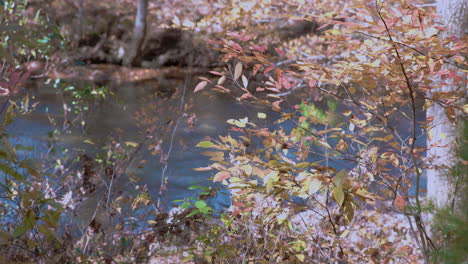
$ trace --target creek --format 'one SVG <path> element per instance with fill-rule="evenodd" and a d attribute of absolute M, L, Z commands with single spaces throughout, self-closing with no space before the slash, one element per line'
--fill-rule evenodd
<path fill-rule="evenodd" d="M 188 84 L 181 81 L 162 84 L 157 82 L 125 83 L 112 83 L 107 86 L 113 94 L 102 100 L 90 103 L 89 108 L 84 114 L 85 126 L 66 124 L 73 114 L 64 111 L 64 102 L 67 102 L 67 107 L 74 107 L 71 103 L 74 99 L 64 95 L 51 85 L 45 85 L 40 81 L 28 84 L 27 92 L 33 102 L 40 102 L 35 111 L 30 114 L 19 117 L 9 128 L 10 134 L 14 135 L 13 142 L 35 147 L 31 155 L 37 159 L 44 160 L 53 152 L 60 157 L 62 149 L 68 148 L 67 157 L 76 158 L 80 153 L 97 154 L 113 135 L 118 142 L 143 142 L 146 135 L 146 129 L 141 126 L 135 117 L 137 112 L 148 110 L 148 118 L 157 117 L 158 124 L 172 124 L 172 128 L 158 136 L 162 142 L 161 146 L 166 152 L 171 149 L 166 169 L 159 156 L 152 156 L 145 145 L 135 160 L 146 160 L 144 167 L 138 169 L 135 163 L 129 171 L 142 178 L 142 183 L 146 184 L 151 195 L 155 198 L 160 198 L 168 209 L 172 201 L 196 195 L 197 190 L 188 190 L 189 186 L 196 184 L 213 186 L 208 179 L 213 176 L 213 172 L 197 172 L 192 168 L 205 167 L 211 162 L 200 153 L 207 150 L 194 147 L 197 143 L 209 137 L 226 134 L 231 125 L 227 124 L 226 120 L 248 117 L 260 126 L 266 126 L 279 115 L 272 111 L 240 103 L 231 97 L 205 91 L 193 94 L 191 89 L 195 84 Z M 192 106 L 188 113 L 195 113 L 196 119 L 192 126 L 174 110 L 179 108 L 183 94 L 185 102 Z M 222 189 L 215 200 L 210 202 L 217 209 L 226 208 L 230 203 L 229 193 Z M 167 99 L 167 96 L 160 93 L 162 89 L 161 85 L 166 85 L 168 90 L 173 89 L 180 92 L 172 99 Z M 158 197 L 163 173 L 168 179 L 168 185 L 162 197 Z M 76 89 L 91 84 L 84 82 L 73 82 Z M 258 119 L 257 112 L 266 112 L 268 119 Z M 62 131 L 57 136 L 51 137 L 53 130 Z M 125 179 L 119 188 L 125 188 Z M 351 168 L 353 164 L 348 164 L 343 167 Z M 178 122 L 175 130 L 172 122 Z M 419 119 L 424 121 L 424 116 L 420 114 Z M 282 127 L 287 130 L 293 128 L 291 123 L 291 127 Z M 55 121 L 55 126 L 51 124 L 51 119 Z M 408 126 L 404 122 L 398 126 Z M 344 109 L 341 105 L 337 109 Z M 421 184 L 425 187 L 425 181 Z"/>

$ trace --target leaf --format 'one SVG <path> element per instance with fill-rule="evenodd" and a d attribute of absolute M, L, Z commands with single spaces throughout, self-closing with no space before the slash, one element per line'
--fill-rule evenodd
<path fill-rule="evenodd" d="M 211 167 L 200 167 L 198 168 L 194 168 L 191 170 L 198 171 L 209 171 L 214 169 Z"/>
<path fill-rule="evenodd" d="M 267 116 L 265 113 L 259 112 L 257 115 L 258 118 L 261 119 L 265 119 Z"/>
<path fill-rule="evenodd" d="M 336 202 L 341 206 L 343 204 L 344 200 L 344 194 L 342 186 L 336 186 L 333 190 L 333 195 L 335 199 Z"/>
<path fill-rule="evenodd" d="M 209 141 L 201 141 L 203 142 L 199 142 L 196 146 L 197 147 L 205 148 L 209 148 L 215 145 L 215 144 Z"/>
<path fill-rule="evenodd" d="M 310 195 L 314 194 L 319 191 L 322 185 L 322 182 L 316 179 L 315 179 L 311 181 L 310 184 L 308 191 L 309 196 Z"/>
<path fill-rule="evenodd" d="M 401 196 L 397 196 L 394 201 L 394 204 L 397 209 L 401 211 L 404 211 L 406 203 L 405 199 Z"/>
<path fill-rule="evenodd" d="M 201 208 L 200 207 L 200 212 L 206 215 L 207 214 L 209 214 L 211 212 L 212 208 L 208 206 L 205 207 Z"/>
<path fill-rule="evenodd" d="M 28 173 L 36 177 L 40 176 L 39 172 L 37 171 L 40 171 L 41 167 L 40 163 L 33 159 L 26 159 L 21 162 L 20 168 L 24 168 L 27 169 Z"/>
<path fill-rule="evenodd" d="M 308 84 L 310 88 L 315 88 L 317 81 L 315 80 L 310 80 Z"/>
<path fill-rule="evenodd" d="M 220 151 L 206 151 L 201 153 L 202 155 L 210 157 L 210 160 L 215 161 L 222 162 L 224 159 L 224 152 Z"/>
<path fill-rule="evenodd" d="M 336 186 L 342 186 L 344 182 L 344 181 L 346 178 L 348 173 L 344 170 L 342 170 L 336 174 L 334 178 L 335 187 Z"/>
<path fill-rule="evenodd" d="M 129 141 L 128 141 L 124 143 L 128 146 L 137 147 L 138 145 L 138 143 Z"/>
<path fill-rule="evenodd" d="M 201 209 L 207 207 L 207 204 L 203 201 L 200 200 L 200 201 L 195 202 L 194 205 L 196 208 Z"/>
<path fill-rule="evenodd" d="M 206 81 L 200 81 L 202 82 L 198 83 L 194 90 L 194 94 L 195 93 L 201 90 L 206 86 L 208 82 Z"/>
<path fill-rule="evenodd" d="M 295 256 L 300 262 L 304 262 L 305 260 L 305 255 L 303 254 L 296 254 Z"/>
<path fill-rule="evenodd" d="M 348 144 L 342 139 L 340 139 L 336 147 L 338 150 L 343 152 L 347 150 L 348 146 Z"/>
<path fill-rule="evenodd" d="M 348 201 L 345 205 L 343 209 L 343 212 L 345 217 L 349 224 L 353 220 L 354 216 L 354 210 L 353 203 L 350 201 Z"/>
<path fill-rule="evenodd" d="M 94 145 L 95 143 L 88 139 L 86 139 L 82 142 L 89 144 Z"/>
<path fill-rule="evenodd" d="M 218 182 L 229 178 L 230 176 L 231 178 L 231 173 L 228 171 L 221 171 L 219 172 L 215 175 L 213 180 L 214 182 Z"/>
<path fill-rule="evenodd" d="M 348 229 L 344 230 L 340 235 L 340 237 L 345 238 L 350 232 L 350 230 Z"/>
<path fill-rule="evenodd" d="M 253 170 L 252 166 L 249 164 L 244 164 L 246 165 L 242 165 L 241 168 L 242 171 L 245 172 L 246 175 L 250 176 L 252 174 Z"/>
<path fill-rule="evenodd" d="M 232 119 L 230 119 L 226 121 L 228 123 L 232 125 L 234 125 L 238 127 L 243 128 L 245 127 L 247 122 L 248 122 L 248 119 L 242 119 L 238 120 Z"/>
<path fill-rule="evenodd" d="M 13 233 L 13 235 L 14 237 L 18 237 L 22 235 L 27 232 L 29 228 L 24 225 L 19 225 L 21 226 L 16 227 Z"/>
<path fill-rule="evenodd" d="M 225 82 L 226 78 L 226 76 L 222 75 L 224 76 L 221 76 L 218 80 L 217 84 L 220 85 L 221 85 Z"/>
<path fill-rule="evenodd" d="M 448 106 L 444 109 L 446 110 L 445 112 L 447 117 L 451 122 L 455 122 L 455 112 L 453 108 L 454 107 Z"/>
<path fill-rule="evenodd" d="M 242 63 L 240 62 L 238 62 L 235 67 L 234 76 L 234 80 L 236 80 L 241 76 L 242 72 Z"/>
<path fill-rule="evenodd" d="M 242 75 L 242 80 L 244 88 L 247 88 L 248 86 L 248 81 L 245 75 Z"/>
<path fill-rule="evenodd" d="M 16 180 L 22 180 L 23 178 L 23 176 L 19 173 L 12 167 L 8 164 L 4 163 L 2 164 L 0 164 L 0 170 L 4 172 L 6 175 L 11 176 Z"/>
<path fill-rule="evenodd" d="M 200 213 L 200 211 L 198 210 L 194 210 L 184 218 L 187 218 L 191 217 Z"/>

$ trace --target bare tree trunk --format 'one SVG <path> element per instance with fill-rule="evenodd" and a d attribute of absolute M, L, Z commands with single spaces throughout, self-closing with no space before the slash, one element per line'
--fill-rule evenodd
<path fill-rule="evenodd" d="M 128 49 L 126 56 L 124 60 L 124 66 L 135 66 L 139 64 L 141 57 L 141 50 L 144 39 L 146 34 L 147 24 L 146 20 L 148 11 L 148 0 L 139 0 L 138 3 L 132 40 Z"/>
<path fill-rule="evenodd" d="M 432 123 L 433 127 L 428 133 L 427 145 L 430 146 L 427 153 L 427 157 L 434 167 L 427 170 L 428 187 L 428 198 L 432 200 L 439 209 L 446 206 L 453 207 L 456 199 L 455 180 L 450 174 L 450 169 L 454 166 L 457 159 L 454 147 L 458 132 L 456 125 L 450 122 L 447 116 L 445 107 L 439 105 L 435 103 L 426 110 L 427 117 L 433 116 L 434 119 Z M 453 35 L 461 39 L 467 33 L 468 27 L 468 1 L 464 0 L 437 0 L 437 6 L 438 14 L 442 19 L 446 26 L 447 31 L 442 33 L 442 37 L 446 38 Z M 458 87 L 451 85 L 444 85 L 436 92 L 454 92 Z M 445 147 L 432 147 L 435 145 Z"/>

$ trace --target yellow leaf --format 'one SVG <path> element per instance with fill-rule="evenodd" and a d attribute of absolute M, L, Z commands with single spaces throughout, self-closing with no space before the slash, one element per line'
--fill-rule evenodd
<path fill-rule="evenodd" d="M 244 165 L 242 165 L 241 168 L 246 174 L 246 175 L 250 176 L 252 174 L 253 170 L 252 166 L 248 164 Z"/>
<path fill-rule="evenodd" d="M 203 142 L 199 142 L 196 146 L 197 147 L 205 148 L 209 148 L 215 145 L 212 142 L 208 141 L 201 141 Z"/>
<path fill-rule="evenodd" d="M 305 255 L 303 254 L 297 254 L 295 255 L 297 259 L 301 262 L 304 262 L 305 260 Z"/>
<path fill-rule="evenodd" d="M 236 80 L 241 76 L 242 72 L 242 63 L 240 62 L 238 62 L 235 67 L 234 76 L 234 80 Z"/>
<path fill-rule="evenodd" d="M 351 115 L 352 111 L 350 110 L 345 110 L 342 114 L 345 116 L 347 116 Z"/>
<path fill-rule="evenodd" d="M 335 199 L 336 202 L 341 206 L 343 204 L 344 200 L 344 193 L 342 187 L 343 186 L 336 186 L 333 190 L 333 195 Z"/>
<path fill-rule="evenodd" d="M 138 143 L 129 141 L 128 141 L 124 143 L 128 146 L 137 147 L 138 145 Z"/>
<path fill-rule="evenodd" d="M 342 186 L 348 174 L 345 170 L 342 170 L 336 174 L 334 178 L 334 182 L 335 186 Z"/>
<path fill-rule="evenodd" d="M 265 119 L 267 116 L 265 113 L 259 112 L 257 115 L 258 118 L 261 119 Z"/>
<path fill-rule="evenodd" d="M 343 232 L 340 236 L 340 237 L 345 238 L 350 232 L 350 230 L 346 229 L 348 230 L 343 231 Z"/>
<path fill-rule="evenodd" d="M 87 139 L 83 141 L 85 143 L 94 145 L 95 143 L 88 139 Z"/>

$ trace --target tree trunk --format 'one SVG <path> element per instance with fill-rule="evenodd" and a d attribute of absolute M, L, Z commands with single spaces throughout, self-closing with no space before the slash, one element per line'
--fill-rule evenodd
<path fill-rule="evenodd" d="M 146 21 L 148 10 L 148 0 L 139 0 L 138 2 L 137 11 L 135 19 L 135 23 L 132 40 L 128 49 L 127 50 L 127 55 L 124 60 L 124 66 L 137 66 L 140 64 L 141 56 L 141 50 L 142 46 L 146 33 L 147 25 Z"/>
<path fill-rule="evenodd" d="M 428 135 L 427 144 L 429 147 L 427 154 L 428 159 L 434 167 L 427 170 L 427 182 L 428 198 L 431 199 L 438 208 L 454 206 L 456 196 L 455 183 L 456 180 L 451 177 L 450 170 L 455 164 L 457 159 L 454 147 L 458 132 L 456 125 L 450 122 L 447 116 L 445 107 L 439 105 L 435 103 L 428 108 L 426 113 L 427 117 L 434 117 L 432 124 L 434 127 L 428 131 Z M 447 31 L 443 32 L 441 37 L 446 38 L 452 35 L 461 38 L 467 33 L 468 27 L 468 2 L 465 0 L 437 0 L 437 7 L 438 14 L 442 19 L 446 26 Z M 458 89 L 452 85 L 445 85 L 435 91 L 440 92 L 452 92 Z"/>

